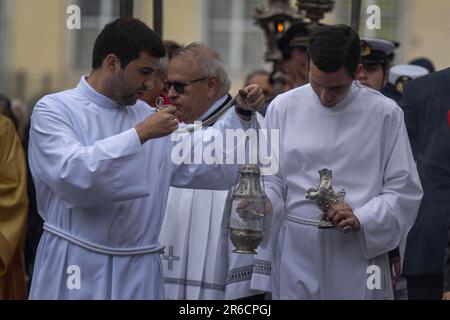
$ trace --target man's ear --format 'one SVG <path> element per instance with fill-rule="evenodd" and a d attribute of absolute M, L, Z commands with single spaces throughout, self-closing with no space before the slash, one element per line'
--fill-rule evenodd
<path fill-rule="evenodd" d="M 158 79 L 159 88 L 161 92 L 164 91 L 165 86 L 164 85 L 164 84 L 167 79 L 167 78 L 163 76 L 159 76 Z M 156 75 L 153 76 L 156 78 Z"/>
<path fill-rule="evenodd" d="M 114 54 L 108 54 L 105 59 L 104 62 L 106 66 L 106 68 L 111 75 L 116 75 L 117 73 L 121 68 L 121 63 L 119 58 Z"/>
<path fill-rule="evenodd" d="M 210 97 L 214 97 L 216 94 L 218 90 L 220 85 L 219 83 L 219 79 L 215 76 L 210 76 L 207 80 L 207 84 L 208 88 L 207 95 Z"/>
<path fill-rule="evenodd" d="M 387 85 L 389 77 L 389 72 L 388 68 L 384 68 L 386 69 L 383 72 L 384 76 L 383 83 L 383 88 Z"/>

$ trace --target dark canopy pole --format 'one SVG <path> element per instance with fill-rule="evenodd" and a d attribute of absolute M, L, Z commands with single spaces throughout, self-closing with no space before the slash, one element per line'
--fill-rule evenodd
<path fill-rule="evenodd" d="M 163 5 L 162 0 L 153 0 L 153 19 L 154 23 L 153 28 L 156 33 L 162 38 L 163 30 Z"/>
<path fill-rule="evenodd" d="M 120 17 L 133 17 L 133 0 L 120 0 Z"/>
<path fill-rule="evenodd" d="M 361 8 L 361 0 L 352 0 L 352 5 L 351 22 L 351 26 L 355 31 L 359 33 L 360 20 Z"/>

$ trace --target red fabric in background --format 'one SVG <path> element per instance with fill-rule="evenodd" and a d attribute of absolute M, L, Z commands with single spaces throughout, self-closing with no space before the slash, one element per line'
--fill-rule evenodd
<path fill-rule="evenodd" d="M 171 100 L 166 96 L 162 93 L 161 94 L 162 98 L 163 96 L 164 101 L 164 105 L 169 105 L 171 104 Z"/>

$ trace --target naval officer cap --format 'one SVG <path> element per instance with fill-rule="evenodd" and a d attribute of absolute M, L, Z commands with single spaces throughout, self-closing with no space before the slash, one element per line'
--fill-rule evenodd
<path fill-rule="evenodd" d="M 363 64 L 388 64 L 393 57 L 395 46 L 393 42 L 381 39 L 375 38 L 371 38 L 367 37 L 361 39 L 361 56 Z"/>
<path fill-rule="evenodd" d="M 417 79 L 430 73 L 426 68 L 415 65 L 407 64 L 403 64 L 401 65 L 396 65 L 390 69 L 389 79 L 389 83 L 393 85 L 398 93 L 403 93 L 405 83 Z"/>

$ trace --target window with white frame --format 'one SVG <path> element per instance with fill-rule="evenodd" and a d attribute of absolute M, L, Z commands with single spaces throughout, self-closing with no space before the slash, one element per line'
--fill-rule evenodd
<path fill-rule="evenodd" d="M 255 8 L 268 5 L 266 0 L 209 0 L 204 2 L 207 7 L 206 14 L 207 25 L 206 43 L 216 51 L 220 56 L 224 63 L 232 74 L 241 74 L 249 72 L 264 66 L 265 38 L 262 29 L 255 25 L 255 21 L 253 17 L 255 13 Z"/>
<path fill-rule="evenodd" d="M 119 17 L 120 13 L 120 0 L 78 0 L 76 4 L 80 7 L 81 15 L 81 29 L 76 31 L 74 37 L 74 54 L 72 63 L 74 69 L 85 71 L 91 69 L 92 59 L 92 52 L 94 43 L 97 36 L 104 26 L 106 24 Z"/>

